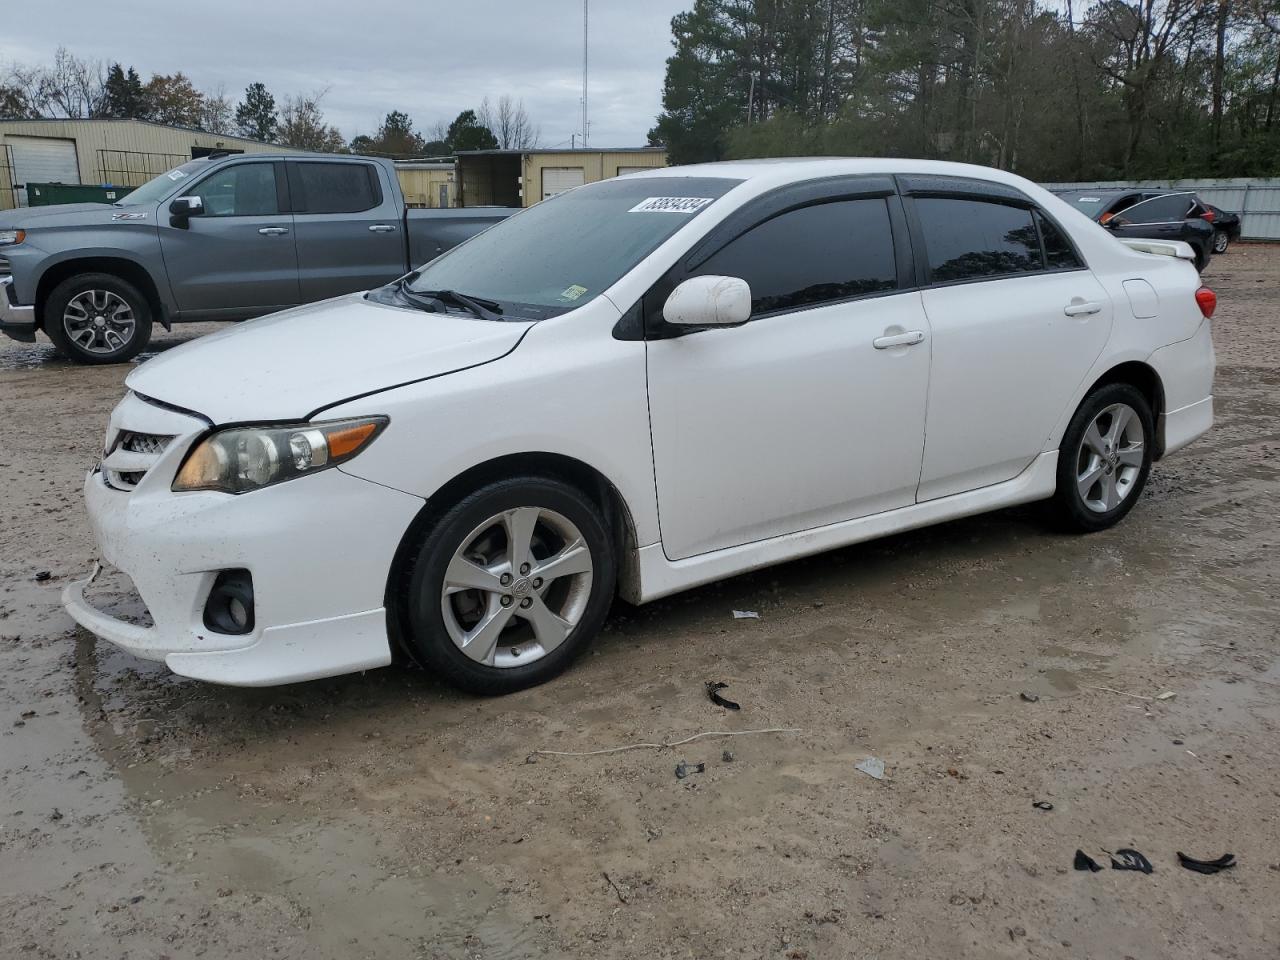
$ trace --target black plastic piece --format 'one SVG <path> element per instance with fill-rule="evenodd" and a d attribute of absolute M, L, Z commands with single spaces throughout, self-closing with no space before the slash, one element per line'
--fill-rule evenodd
<path fill-rule="evenodd" d="M 232 569 L 219 572 L 205 605 L 203 619 L 206 628 L 216 633 L 228 635 L 243 635 L 253 632 L 255 620 L 253 586 L 250 572 L 245 569 Z M 244 612 L 242 616 L 235 612 L 237 602 Z"/>

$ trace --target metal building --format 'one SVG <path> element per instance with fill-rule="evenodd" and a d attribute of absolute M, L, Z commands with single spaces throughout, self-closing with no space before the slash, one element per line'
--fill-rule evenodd
<path fill-rule="evenodd" d="M 234 136 L 218 134 L 138 120 L 88 119 L 0 120 L 0 210 L 27 205 L 25 183 L 56 183 L 135 187 L 181 163 L 217 151 L 240 152 L 286 152 L 289 148 Z"/>
<path fill-rule="evenodd" d="M 406 204 L 413 207 L 444 208 L 458 206 L 455 164 L 451 161 L 395 161 L 395 166 Z"/>
<path fill-rule="evenodd" d="M 501 206 L 526 207 L 575 186 L 641 170 L 666 166 L 669 161 L 664 147 L 639 147 L 635 148 L 606 148 L 461 151 L 457 155 L 458 206 Z"/>

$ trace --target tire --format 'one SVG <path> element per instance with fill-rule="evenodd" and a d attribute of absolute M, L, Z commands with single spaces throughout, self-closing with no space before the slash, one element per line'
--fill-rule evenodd
<path fill-rule="evenodd" d="M 1194 266 L 1198 273 L 1202 273 L 1207 267 L 1210 261 L 1210 254 L 1208 248 L 1202 249 L 1192 247 L 1195 253 Z"/>
<path fill-rule="evenodd" d="M 1228 234 L 1225 230 L 1215 230 L 1212 246 L 1212 250 L 1215 255 L 1226 254 L 1230 243 L 1230 238 Z"/>
<path fill-rule="evenodd" d="M 152 326 L 152 312 L 149 302 L 135 286 L 113 274 L 87 273 L 71 277 L 58 285 L 49 296 L 44 310 L 43 327 L 58 351 L 76 362 L 95 365 L 126 362 L 136 356 L 149 343 Z"/>
<path fill-rule="evenodd" d="M 1086 397 L 1071 420 L 1059 449 L 1056 490 L 1052 508 L 1059 525 L 1070 531 L 1086 533 L 1107 529 L 1122 520 L 1138 501 L 1149 475 L 1155 440 L 1154 418 L 1149 402 L 1140 391 L 1128 384 L 1109 384 L 1098 388 Z M 1122 423 L 1119 437 L 1114 436 L 1117 415 Z"/>
<path fill-rule="evenodd" d="M 399 579 L 404 646 L 418 663 L 457 688 L 481 695 L 505 694 L 542 683 L 564 671 L 591 643 L 608 613 L 616 584 L 616 560 L 609 528 L 597 505 L 575 487 L 556 479 L 528 476 L 489 483 L 462 499 L 428 525 Z M 554 559 L 560 575 L 536 577 Z M 530 542 L 528 553 L 518 547 L 513 563 L 510 543 Z M 520 557 L 532 565 L 522 568 Z M 484 586 L 461 587 L 460 582 Z"/>

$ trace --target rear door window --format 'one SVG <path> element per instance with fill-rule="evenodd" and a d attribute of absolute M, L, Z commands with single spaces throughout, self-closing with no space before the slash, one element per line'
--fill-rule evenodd
<path fill-rule="evenodd" d="M 722 275 L 745 279 L 751 288 L 753 315 L 785 311 L 895 289 L 897 284 L 892 232 L 886 199 L 880 198 L 833 201 L 786 211 L 758 224 L 707 258 L 696 270 L 696 275 Z"/>
<path fill-rule="evenodd" d="M 377 184 L 375 167 L 367 163 L 321 162 L 300 161 L 292 164 L 294 176 L 292 182 L 296 194 L 294 201 L 299 213 L 317 214 L 330 213 L 357 213 L 373 209 L 381 204 L 381 191 Z"/>
<path fill-rule="evenodd" d="M 1119 212 L 1116 216 L 1132 224 L 1163 223 L 1180 221 L 1187 217 L 1194 203 L 1193 197 L 1189 193 L 1156 197 L 1139 203 Z"/>
<path fill-rule="evenodd" d="M 1059 227 L 1037 210 L 1035 217 L 1040 229 L 1044 247 L 1046 268 L 1050 270 L 1082 269 L 1083 265 L 1071 244 Z"/>
<path fill-rule="evenodd" d="M 932 282 L 951 282 L 1013 275 L 1043 269 L 1039 238 L 1031 210 L 1027 208 L 977 199 L 935 198 L 925 197 L 915 199 L 915 206 L 922 229 Z"/>

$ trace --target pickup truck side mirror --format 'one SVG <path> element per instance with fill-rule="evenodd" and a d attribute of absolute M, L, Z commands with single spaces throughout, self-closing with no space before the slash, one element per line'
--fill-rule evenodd
<path fill-rule="evenodd" d="M 204 207 L 202 198 L 198 196 L 183 196 L 174 199 L 169 205 L 170 225 L 174 227 L 186 228 L 190 217 L 204 215 Z"/>
<path fill-rule="evenodd" d="M 690 278 L 676 287 L 664 303 L 663 316 L 668 323 L 685 326 L 729 326 L 745 323 L 751 316 L 752 305 L 751 292 L 748 283 L 740 278 L 710 275 Z"/>

